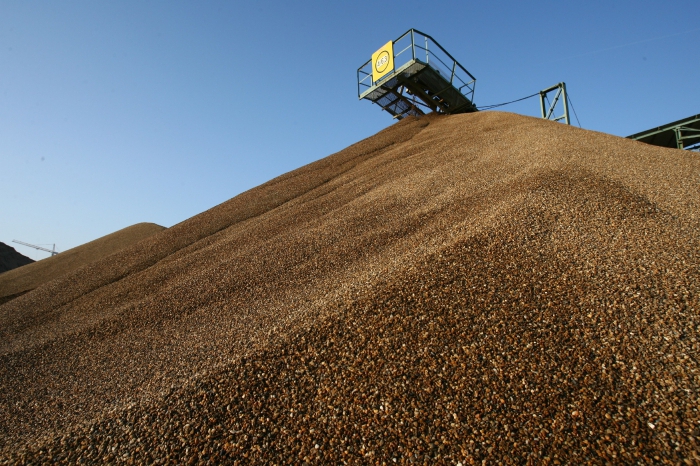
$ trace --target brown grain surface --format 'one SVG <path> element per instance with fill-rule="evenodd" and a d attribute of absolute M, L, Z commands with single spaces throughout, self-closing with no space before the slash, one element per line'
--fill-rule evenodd
<path fill-rule="evenodd" d="M 47 282 L 60 277 L 88 264 L 104 258 L 117 251 L 161 231 L 164 227 L 151 223 L 138 223 L 53 256 L 15 270 L 0 275 L 0 304 L 4 298 L 25 293 Z"/>
<path fill-rule="evenodd" d="M 0 456 L 9 462 L 222 463 L 430 464 L 513 463 L 698 462 L 700 434 L 698 357 L 700 322 L 698 318 L 700 163 L 696 154 L 652 146 L 537 119 L 494 111 L 460 116 L 409 118 L 336 154 L 271 181 L 161 233 L 0 306 Z"/>

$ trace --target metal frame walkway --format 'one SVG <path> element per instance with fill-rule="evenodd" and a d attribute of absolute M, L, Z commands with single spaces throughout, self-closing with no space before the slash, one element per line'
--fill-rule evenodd
<path fill-rule="evenodd" d="M 367 99 L 378 105 L 398 119 L 411 115 L 421 115 L 431 111 L 448 114 L 474 112 L 478 110 L 473 103 L 473 99 L 476 79 L 430 36 L 412 28 L 392 43 L 393 69 L 375 81 L 373 75 L 373 64 L 371 59 L 358 69 L 358 99 Z"/>

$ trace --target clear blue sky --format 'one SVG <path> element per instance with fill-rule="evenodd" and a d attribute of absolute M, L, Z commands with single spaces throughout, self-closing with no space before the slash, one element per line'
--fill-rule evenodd
<path fill-rule="evenodd" d="M 433 36 L 477 78 L 475 102 L 480 106 L 517 99 L 564 80 L 583 128 L 624 136 L 700 112 L 698 0 L 633 1 L 400 1 L 383 2 L 273 1 L 21 1 L 3 1 L 0 15 L 0 241 L 37 260 L 49 255 L 10 242 L 15 239 L 35 244 L 55 244 L 60 252 L 138 222 L 152 222 L 169 227 L 278 175 L 331 154 L 394 123 L 379 107 L 357 99 L 356 71 L 377 48 L 413 27 Z M 540 105 L 533 99 L 503 109 L 537 117 Z"/>

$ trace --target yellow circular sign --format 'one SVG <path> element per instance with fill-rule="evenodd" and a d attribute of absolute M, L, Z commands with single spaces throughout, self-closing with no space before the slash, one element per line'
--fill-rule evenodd
<path fill-rule="evenodd" d="M 383 73 L 387 68 L 389 64 L 390 60 L 389 55 L 387 51 L 382 51 L 378 56 L 375 65 L 375 70 L 379 73 Z"/>

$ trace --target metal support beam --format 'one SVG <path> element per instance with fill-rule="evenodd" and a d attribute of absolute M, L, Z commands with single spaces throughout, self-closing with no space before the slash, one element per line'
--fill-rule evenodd
<path fill-rule="evenodd" d="M 570 122 L 568 106 L 568 98 L 566 90 L 566 86 L 564 82 L 562 82 L 543 90 L 539 92 L 542 118 L 557 121 L 564 120 L 567 125 L 570 125 Z M 553 117 L 556 106 L 560 98 L 562 99 L 563 109 L 563 114 L 557 117 Z M 545 101 L 548 95 L 551 91 L 556 91 L 556 94 L 553 99 L 552 103 L 548 107 L 545 111 Z"/>
<path fill-rule="evenodd" d="M 678 126 L 672 129 L 675 131 L 677 147 L 679 149 L 685 149 L 685 141 L 696 140 L 700 135 L 700 129 L 693 128 L 684 126 Z M 683 132 L 692 133 L 684 135 Z"/>
<path fill-rule="evenodd" d="M 685 149 L 689 149 L 694 150 L 700 147 L 700 114 L 680 120 L 629 136 L 628 138 L 654 145 L 670 148 Z"/>
<path fill-rule="evenodd" d="M 674 127 L 673 130 L 675 134 L 677 148 L 682 150 L 683 148 L 683 142 L 682 138 L 681 129 L 680 127 Z"/>

